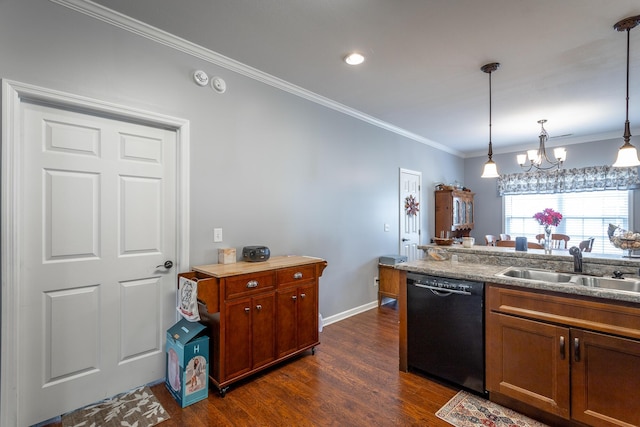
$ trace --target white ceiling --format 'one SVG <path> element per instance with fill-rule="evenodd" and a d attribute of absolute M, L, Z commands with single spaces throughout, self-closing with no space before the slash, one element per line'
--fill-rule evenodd
<path fill-rule="evenodd" d="M 640 2 L 636 0 L 228 0 L 93 0 L 102 5 L 387 123 L 444 146 L 467 157 L 486 153 L 489 136 L 489 75 L 479 69 L 488 62 L 501 62 L 500 68 L 492 74 L 492 140 L 495 153 L 537 147 L 540 119 L 546 119 L 551 146 L 618 137 L 621 145 L 625 118 L 626 32 L 615 31 L 612 26 L 621 19 L 640 14 Z M 633 135 L 640 134 L 640 26 L 631 31 L 630 100 L 630 120 Z M 347 66 L 342 60 L 344 54 L 356 49 L 368 58 L 359 67 Z M 637 145 L 640 139 L 634 136 L 632 142 Z"/>

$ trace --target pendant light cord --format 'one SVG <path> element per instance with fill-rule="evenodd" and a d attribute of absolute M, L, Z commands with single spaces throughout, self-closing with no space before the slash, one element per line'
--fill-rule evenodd
<path fill-rule="evenodd" d="M 492 160 L 492 81 L 491 76 L 492 78 L 492 72 L 489 72 L 489 145 L 488 156 L 489 160 Z"/>
<path fill-rule="evenodd" d="M 623 137 L 625 143 L 629 143 L 631 136 L 630 130 L 629 113 L 629 81 L 630 59 L 629 61 L 630 55 L 630 31 L 631 27 L 626 29 L 627 35 L 627 49 L 626 56 L 627 54 L 626 81 L 626 112 L 625 129 Z"/>

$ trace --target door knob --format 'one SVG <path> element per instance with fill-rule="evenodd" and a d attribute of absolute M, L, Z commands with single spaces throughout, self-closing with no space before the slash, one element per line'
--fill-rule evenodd
<path fill-rule="evenodd" d="M 407 238 L 403 238 L 401 239 L 403 242 L 411 240 Z"/>
<path fill-rule="evenodd" d="M 169 260 L 168 260 L 163 263 L 165 264 L 161 264 L 159 265 L 155 267 L 157 268 L 164 267 L 166 269 L 171 269 L 173 266 L 173 262 Z"/>

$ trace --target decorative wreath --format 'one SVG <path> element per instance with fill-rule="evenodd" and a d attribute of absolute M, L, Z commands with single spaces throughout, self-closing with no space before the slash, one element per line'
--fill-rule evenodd
<path fill-rule="evenodd" d="M 406 214 L 409 216 L 415 216 L 419 210 L 419 201 L 418 203 L 413 195 L 410 195 L 405 198 L 405 206 Z"/>

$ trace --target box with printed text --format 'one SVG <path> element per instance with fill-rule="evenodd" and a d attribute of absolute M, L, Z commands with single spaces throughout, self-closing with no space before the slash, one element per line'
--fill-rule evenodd
<path fill-rule="evenodd" d="M 208 394 L 209 348 L 209 337 L 205 335 L 206 327 L 198 322 L 190 322 L 184 318 L 167 330 L 166 347 L 166 375 L 165 384 L 169 391 L 183 408 L 193 403 L 207 398 Z"/>

